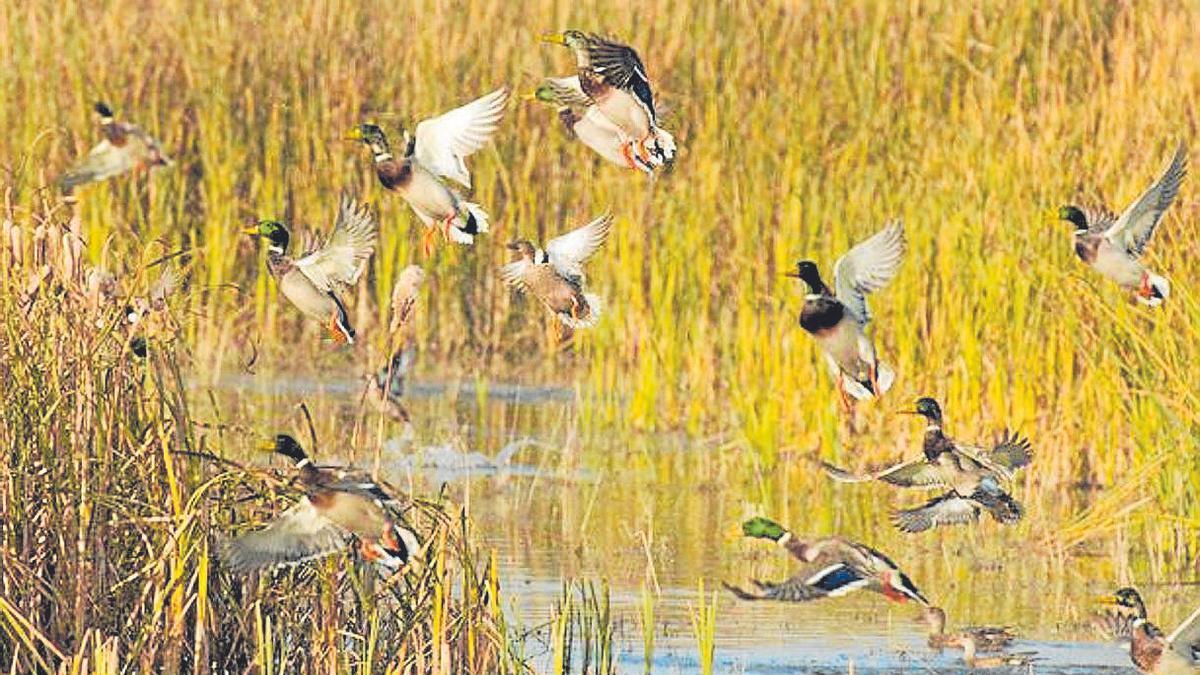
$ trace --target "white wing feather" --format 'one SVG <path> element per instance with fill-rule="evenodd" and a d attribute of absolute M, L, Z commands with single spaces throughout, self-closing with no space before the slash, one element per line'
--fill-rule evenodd
<path fill-rule="evenodd" d="M 872 319 L 866 300 L 866 294 L 874 292 L 884 287 L 894 278 L 903 259 L 906 243 L 902 220 L 894 220 L 889 222 L 876 234 L 855 246 L 838 260 L 834 267 L 834 285 L 837 299 L 850 310 L 860 325 L 865 325 Z"/>
<path fill-rule="evenodd" d="M 417 125 L 415 154 L 418 161 L 424 166 L 435 173 L 453 180 L 469 188 L 471 184 L 470 176 L 463 159 L 483 147 L 495 132 L 502 117 L 508 98 L 508 89 L 502 87 L 476 100 L 431 119 L 425 120 Z"/>
<path fill-rule="evenodd" d="M 306 497 L 299 501 L 264 528 L 244 535 L 230 542 L 224 552 L 225 561 L 235 572 L 246 573 L 269 567 L 294 564 L 320 557 L 344 548 L 347 542 L 347 533 L 317 511 Z"/>
<path fill-rule="evenodd" d="M 295 265 L 315 286 L 324 291 L 334 290 L 335 284 L 353 285 L 358 279 L 375 246 L 378 226 L 374 218 L 365 205 L 359 205 L 351 198 L 343 196 L 340 204 L 338 218 L 328 241 L 323 247 L 296 261 Z"/>
<path fill-rule="evenodd" d="M 549 260 L 559 274 L 570 279 L 577 279 L 583 276 L 582 266 L 605 241 L 611 229 L 613 219 L 610 214 L 606 214 L 583 226 L 552 239 L 545 245 Z"/>
<path fill-rule="evenodd" d="M 503 265 L 500 269 L 500 273 L 503 280 L 508 284 L 523 293 L 527 291 L 527 285 L 524 279 L 525 274 L 533 263 L 523 258 L 522 259 Z"/>
<path fill-rule="evenodd" d="M 1185 145 L 1181 142 L 1167 167 L 1157 181 L 1148 188 L 1133 204 L 1129 206 L 1104 234 L 1107 239 L 1136 259 L 1141 256 L 1154 233 L 1165 211 L 1172 203 L 1177 195 L 1181 183 L 1187 172 L 1187 154 Z"/>

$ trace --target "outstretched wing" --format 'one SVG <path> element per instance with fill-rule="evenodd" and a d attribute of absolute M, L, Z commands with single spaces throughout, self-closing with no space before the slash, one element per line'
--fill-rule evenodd
<path fill-rule="evenodd" d="M 378 226 L 374 218 L 365 205 L 357 205 L 354 199 L 342 195 L 337 221 L 327 243 L 323 247 L 294 262 L 298 269 L 321 291 L 333 291 L 335 284 L 353 285 L 357 280 L 375 246 Z"/>
<path fill-rule="evenodd" d="M 893 514 L 893 524 L 904 533 L 915 533 L 925 531 L 938 526 L 965 524 L 977 521 L 981 508 L 974 502 L 952 492 L 935 498 L 916 508 L 898 511 Z"/>
<path fill-rule="evenodd" d="M 85 183 L 103 180 L 125 172 L 133 168 L 134 162 L 129 152 L 105 139 L 92 148 L 84 159 L 60 177 L 59 182 L 63 188 L 69 189 Z"/>
<path fill-rule="evenodd" d="M 613 219 L 610 214 L 606 214 L 583 226 L 552 239 L 547 243 L 546 248 L 549 261 L 560 275 L 572 280 L 579 280 L 583 275 L 582 266 L 605 241 L 611 229 Z"/>
<path fill-rule="evenodd" d="M 1015 472 L 1031 463 L 1032 459 L 1032 452 L 1029 440 L 1006 430 L 998 441 L 991 449 L 959 443 L 954 444 L 956 452 L 1004 480 L 1012 480 Z"/>
<path fill-rule="evenodd" d="M 1153 184 L 1131 205 L 1120 216 L 1105 233 L 1105 237 L 1114 244 L 1124 249 L 1132 257 L 1136 258 L 1141 256 L 1162 218 L 1164 212 L 1171 204 L 1178 193 L 1180 185 L 1187 172 L 1187 157 L 1186 146 L 1181 142 L 1167 167 L 1157 181 Z"/>
<path fill-rule="evenodd" d="M 783 581 L 775 582 L 751 580 L 757 590 L 745 590 L 726 583 L 726 588 L 742 599 L 753 600 L 771 600 L 789 602 L 804 602 L 827 597 L 838 597 L 870 586 L 875 581 L 872 577 L 842 561 L 835 561 L 829 564 L 810 565 L 803 571 Z"/>
<path fill-rule="evenodd" d="M 579 76 L 574 76 L 558 78 L 548 77 L 543 79 L 542 84 L 550 93 L 554 100 L 558 105 L 576 108 L 586 108 L 593 105 L 594 101 L 584 93 L 579 81 Z"/>
<path fill-rule="evenodd" d="M 1200 608 L 1198 608 L 1168 636 L 1171 649 L 1187 659 L 1193 665 L 1200 664 Z"/>
<path fill-rule="evenodd" d="M 838 482 L 849 483 L 858 483 L 879 480 L 900 487 L 936 487 L 945 485 L 940 471 L 933 465 L 921 459 L 895 465 L 878 471 L 870 471 L 864 474 L 855 474 L 823 461 L 819 463 L 830 478 Z"/>
<path fill-rule="evenodd" d="M 416 128 L 416 144 L 414 152 L 418 161 L 429 170 L 458 182 L 467 188 L 471 186 L 470 176 L 463 159 L 478 150 L 494 135 L 502 116 L 509 96 L 507 88 L 502 87 L 467 104 L 436 117 L 420 122 Z"/>
<path fill-rule="evenodd" d="M 533 264 L 529 260 L 522 259 L 503 265 L 500 269 L 501 278 L 509 285 L 523 293 L 529 290 L 525 275 Z"/>
<path fill-rule="evenodd" d="M 264 528 L 244 535 L 229 542 L 223 552 L 224 561 L 235 573 L 248 573 L 275 566 L 295 564 L 335 552 L 346 546 L 347 534 L 331 521 L 319 514 L 307 498 L 303 498 Z"/>
<path fill-rule="evenodd" d="M 1033 457 L 1030 441 L 1015 433 L 1011 433 L 1006 430 L 997 444 L 989 451 L 988 456 L 991 462 L 1010 471 L 1015 471 L 1030 464 Z"/>
<path fill-rule="evenodd" d="M 652 122 L 656 119 L 652 90 L 645 67 L 637 53 L 632 47 L 597 36 L 592 35 L 588 41 L 587 51 L 591 68 L 612 85 L 631 92 L 646 109 Z"/>
<path fill-rule="evenodd" d="M 902 260 L 906 244 L 903 223 L 898 219 L 889 222 L 876 234 L 855 246 L 836 262 L 834 268 L 834 282 L 836 296 L 851 312 L 860 325 L 865 325 L 872 319 L 866 300 L 866 294 L 874 292 L 886 286 L 895 276 Z"/>

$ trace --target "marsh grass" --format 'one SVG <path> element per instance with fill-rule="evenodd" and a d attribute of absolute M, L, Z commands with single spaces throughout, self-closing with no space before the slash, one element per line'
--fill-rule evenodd
<path fill-rule="evenodd" d="M 286 474 L 245 468 L 226 458 L 235 447 L 243 449 L 254 436 L 191 415 L 173 322 L 151 314 L 130 327 L 124 307 L 148 273 L 118 269 L 111 280 L 83 261 L 79 222 L 53 210 L 40 212 L 35 222 L 4 220 L 0 257 L 0 373 L 7 384 L 0 413 L 0 440 L 7 450 L 0 459 L 0 665 L 13 672 L 114 672 L 114 664 L 146 671 L 199 672 L 521 672 L 526 668 L 512 654 L 494 566 L 477 557 L 464 511 L 435 493 L 432 500 L 409 499 L 404 516 L 425 544 L 406 571 L 384 580 L 370 567 L 341 557 L 245 578 L 230 575 L 216 555 L 228 538 L 272 518 L 299 496 Z M 134 336 L 145 339 L 146 357 L 138 358 L 129 347 Z"/>
<path fill-rule="evenodd" d="M 551 656 L 551 672 L 560 674 L 577 673 L 584 675 L 610 675 L 615 672 L 614 649 L 614 619 L 611 610 L 608 583 L 602 580 L 599 586 L 591 580 L 566 581 L 549 619 Z"/>
<path fill-rule="evenodd" d="M 713 673 L 715 650 L 718 601 L 717 591 L 713 591 L 710 595 L 706 595 L 704 583 L 702 579 L 698 582 L 697 595 L 697 602 L 691 613 L 691 623 L 693 635 L 696 641 L 698 656 L 699 668 L 701 675 L 710 675 Z"/>

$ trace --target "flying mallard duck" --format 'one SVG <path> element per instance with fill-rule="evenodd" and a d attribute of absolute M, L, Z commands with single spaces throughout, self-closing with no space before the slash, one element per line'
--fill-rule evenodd
<path fill-rule="evenodd" d="M 900 603 L 911 600 L 929 607 L 929 602 L 895 563 L 878 551 L 859 543 L 840 537 L 829 537 L 801 540 L 775 522 L 763 517 L 757 517 L 743 522 L 743 533 L 750 537 L 769 539 L 786 548 L 790 555 L 805 564 L 801 572 L 782 582 L 765 582 L 754 580 L 757 591 L 748 591 L 726 583 L 725 587 L 743 600 L 775 600 L 793 602 L 803 602 L 829 597 L 838 597 L 860 589 L 870 590 Z"/>
<path fill-rule="evenodd" d="M 537 298 L 566 326 L 577 329 L 594 327 L 600 315 L 600 302 L 598 297 L 583 291 L 584 276 L 582 266 L 606 240 L 612 225 L 612 215 L 604 215 L 583 226 L 550 240 L 542 250 L 526 239 L 512 242 L 507 247 L 519 253 L 519 259 L 501 267 L 501 276 L 510 285 Z"/>
<path fill-rule="evenodd" d="M 888 390 L 894 380 L 894 371 L 884 363 L 877 360 L 873 342 L 864 330 L 872 318 L 865 295 L 883 288 L 894 278 L 905 253 L 905 237 L 902 221 L 896 220 L 888 222 L 881 231 L 850 249 L 834 265 L 834 292 L 825 284 L 815 263 L 808 260 L 798 261 L 796 270 L 785 275 L 803 280 L 810 289 L 799 319 L 802 328 L 815 337 L 825 355 L 844 402 L 849 406 L 848 396 L 861 400 L 877 397 Z"/>
<path fill-rule="evenodd" d="M 580 89 L 608 119 L 624 130 L 631 140 L 623 145 L 622 152 L 628 165 L 633 165 L 636 157 L 644 163 L 669 163 L 674 160 L 676 149 L 673 137 L 658 126 L 651 85 L 644 66 L 636 51 L 627 45 L 576 30 L 568 30 L 564 32 L 543 35 L 542 40 L 566 46 L 575 54 Z"/>
<path fill-rule="evenodd" d="M 484 146 L 496 131 L 508 99 L 508 89 L 500 88 L 474 101 L 417 125 L 415 138 L 406 138 L 405 154 L 399 159 L 394 158 L 384 132 L 375 124 L 362 124 L 351 131 L 348 139 L 361 141 L 371 149 L 378 178 L 385 188 L 399 193 L 413 209 L 427 229 L 424 244 L 426 253 L 430 253 L 435 222 L 445 236 L 461 244 L 472 244 L 476 235 L 489 230 L 489 215 L 478 205 L 464 200 L 460 194 L 442 181 L 443 176 L 470 189 L 471 181 L 464 159 Z"/>
<path fill-rule="evenodd" d="M 357 540 L 362 558 L 394 571 L 406 563 L 421 548 L 415 533 L 398 522 L 389 509 L 396 502 L 383 488 L 368 476 L 336 467 L 316 467 L 295 438 L 281 434 L 260 447 L 292 459 L 306 494 L 303 498 L 264 528 L 241 536 L 229 542 L 224 551 L 224 560 L 236 573 L 249 573 L 265 568 L 294 564 L 328 555 L 344 549 L 352 538 Z"/>
<path fill-rule="evenodd" d="M 1118 590 L 1115 594 L 1098 598 L 1099 602 L 1110 607 L 1113 613 L 1114 624 L 1121 623 L 1130 639 L 1130 654 L 1132 662 L 1141 672 L 1169 675 L 1196 673 L 1200 668 L 1200 609 L 1196 610 L 1168 636 L 1147 620 L 1147 613 L 1143 600 L 1135 589 L 1127 587 Z"/>
<path fill-rule="evenodd" d="M 936 400 L 924 396 L 916 402 L 915 409 L 905 413 L 924 416 L 928 422 L 923 443 L 924 457 L 860 477 L 823 462 L 822 466 L 830 477 L 841 482 L 860 482 L 879 480 L 896 486 L 925 488 L 948 487 L 950 491 L 917 508 L 897 512 L 894 519 L 895 525 L 904 532 L 919 532 L 941 525 L 963 524 L 976 521 L 981 511 L 986 510 L 999 522 L 1006 523 L 1018 521 L 1022 514 L 1020 505 L 1005 492 L 1001 483 L 1012 479 L 1015 471 L 1029 464 L 1032 458 L 1029 442 L 1016 435 L 1006 435 L 990 450 L 957 443 L 944 434 L 942 412 Z"/>
<path fill-rule="evenodd" d="M 605 116 L 588 96 L 582 92 L 578 76 L 562 78 L 545 78 L 528 98 L 556 106 L 559 120 L 570 135 L 575 137 L 610 163 L 652 174 L 655 167 L 662 163 L 657 156 L 644 160 L 627 152 L 631 140 L 624 130 Z"/>
<path fill-rule="evenodd" d="M 1152 185 L 1118 217 L 1104 208 L 1086 208 L 1072 205 L 1061 207 L 1058 217 L 1075 225 L 1074 248 L 1079 258 L 1101 274 L 1133 293 L 1138 301 L 1151 307 L 1160 305 L 1170 294 L 1170 284 L 1167 279 L 1151 272 L 1139 261 L 1142 256 L 1165 212 L 1175 199 L 1187 169 L 1186 146 L 1181 141 L 1167 167 L 1157 181 Z"/>
<path fill-rule="evenodd" d="M 298 260 L 286 255 L 291 237 L 287 228 L 277 220 L 263 220 L 243 233 L 268 240 L 267 268 L 278 284 L 281 292 L 302 312 L 325 325 L 336 342 L 353 343 L 355 335 L 344 304 L 338 294 L 341 289 L 356 283 L 375 247 L 378 224 L 366 207 L 357 205 L 353 199 L 343 196 L 334 228 L 324 246 L 308 252 Z"/>
<path fill-rule="evenodd" d="M 74 188 L 83 184 L 100 181 L 134 170 L 141 170 L 161 166 L 170 166 L 172 162 L 162 151 L 157 141 L 139 127 L 129 123 L 116 121 L 112 110 L 105 102 L 97 102 L 94 108 L 99 117 L 101 132 L 104 138 L 75 166 L 60 177 L 59 182 L 61 188 L 68 193 Z"/>
<path fill-rule="evenodd" d="M 922 619 L 928 628 L 928 644 L 935 649 L 950 648 L 964 648 L 966 638 L 971 638 L 979 651 L 993 651 L 1006 648 L 1016 637 L 1008 627 L 966 627 L 952 633 L 945 632 L 946 620 L 946 612 L 939 607 L 929 606 L 922 614 Z"/>

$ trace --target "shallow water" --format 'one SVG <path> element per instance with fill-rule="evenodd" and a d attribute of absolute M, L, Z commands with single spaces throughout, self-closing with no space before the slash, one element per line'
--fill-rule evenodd
<path fill-rule="evenodd" d="M 604 579 L 611 587 L 618 669 L 622 672 L 645 672 L 640 613 L 642 588 L 653 588 L 656 646 L 650 659 L 654 673 L 694 673 L 699 668 L 691 621 L 702 580 L 709 595 L 725 580 L 741 584 L 751 577 L 780 578 L 790 573 L 791 563 L 773 544 L 739 537 L 738 523 L 747 516 L 767 512 L 799 532 L 847 535 L 875 546 L 893 557 L 934 602 L 948 609 L 951 627 L 976 624 L 1013 625 L 1021 636 L 1014 650 L 1038 652 L 1037 673 L 1134 672 L 1120 646 L 1096 642 L 1086 625 L 1093 594 L 1112 590 L 1118 578 L 1143 569 L 1144 561 L 1119 541 L 1094 543 L 1088 556 L 1048 556 L 1029 543 L 1038 533 L 988 523 L 915 537 L 898 534 L 879 516 L 895 505 L 896 495 L 877 489 L 835 487 L 792 466 L 788 479 L 758 476 L 738 450 L 713 440 L 693 440 L 680 435 L 578 437 L 570 389 L 512 384 L 414 384 L 406 401 L 417 428 L 407 433 L 397 422 L 357 414 L 363 382 L 239 377 L 221 378 L 216 390 L 229 407 L 267 426 L 293 419 L 298 398 L 341 410 L 339 419 L 316 420 L 317 428 L 358 419 L 364 430 L 383 439 L 380 470 L 391 483 L 430 493 L 443 484 L 467 506 L 485 544 L 497 551 L 504 595 L 517 619 L 533 631 L 526 642 L 527 656 L 544 671 L 551 657 L 544 626 L 562 592 L 564 579 Z M 960 672 L 960 653 L 929 650 L 914 607 L 896 605 L 869 593 L 802 605 L 745 602 L 717 590 L 716 673 Z M 1160 622 L 1167 625 L 1200 603 L 1198 589 L 1160 586 L 1148 589 L 1171 616 Z M 1042 508 L 1075 509 L 1086 496 L 1065 493 Z M 323 453 L 322 459 L 366 461 Z"/>

